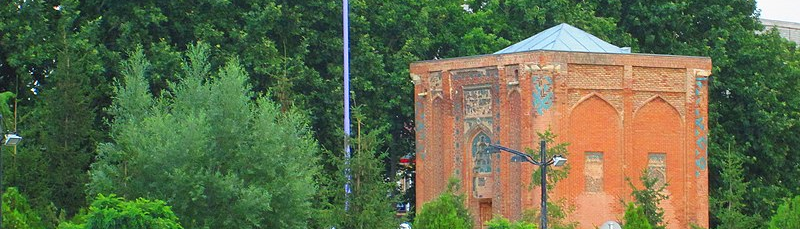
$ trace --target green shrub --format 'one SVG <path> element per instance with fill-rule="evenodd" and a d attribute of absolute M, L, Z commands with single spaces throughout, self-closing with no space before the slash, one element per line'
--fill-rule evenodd
<path fill-rule="evenodd" d="M 448 186 L 448 190 L 432 201 L 424 204 L 416 216 L 414 226 L 418 229 L 469 229 L 473 228 L 472 218 L 468 210 L 464 204 L 464 196 L 458 193 L 458 188 L 460 185 L 458 180 L 451 178 Z"/>
<path fill-rule="evenodd" d="M 652 225 L 649 222 L 644 212 L 644 208 L 639 206 L 635 206 L 633 203 L 629 203 L 624 214 L 624 228 L 629 229 L 652 229 Z"/>
<path fill-rule="evenodd" d="M 2 224 L 3 228 L 18 229 L 32 229 L 45 228 L 42 223 L 41 219 L 30 206 L 26 197 L 19 192 L 17 188 L 8 187 L 2 197 Z"/>
<path fill-rule="evenodd" d="M 536 229 L 538 225 L 523 221 L 512 222 L 500 215 L 495 215 L 493 219 L 486 223 L 487 229 Z"/>
<path fill-rule="evenodd" d="M 148 229 L 154 228 L 165 229 L 182 229 L 177 216 L 172 212 L 171 207 L 167 206 L 164 201 L 158 200 L 153 201 L 141 198 L 134 201 L 126 201 L 122 198 L 118 197 L 113 194 L 107 196 L 100 194 L 92 203 L 86 215 L 77 215 L 73 223 L 64 223 L 58 226 L 61 229 Z"/>
<path fill-rule="evenodd" d="M 787 201 L 779 206 L 777 211 L 775 215 L 774 214 L 769 222 L 769 228 L 772 229 L 797 228 L 800 228 L 800 196 L 797 196 Z"/>

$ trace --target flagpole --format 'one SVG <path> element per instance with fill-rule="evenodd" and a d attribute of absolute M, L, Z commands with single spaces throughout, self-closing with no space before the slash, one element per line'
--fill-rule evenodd
<path fill-rule="evenodd" d="M 345 189 L 345 211 L 349 211 L 349 205 L 351 190 L 351 180 L 352 180 L 350 168 L 351 151 L 350 142 L 349 140 L 351 135 L 350 116 L 350 95 L 349 56 L 349 0 L 343 0 L 342 14 L 343 26 L 343 57 L 344 63 L 343 67 L 344 87 L 343 91 L 344 101 L 344 152 L 345 150 L 344 159 L 345 167 L 344 174 L 346 178 Z"/>

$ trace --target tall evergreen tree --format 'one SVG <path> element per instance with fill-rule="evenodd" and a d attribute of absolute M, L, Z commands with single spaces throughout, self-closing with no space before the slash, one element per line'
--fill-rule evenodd
<path fill-rule="evenodd" d="M 394 177 L 387 177 L 383 171 L 382 158 L 386 157 L 386 153 L 377 151 L 379 135 L 385 132 L 385 128 L 371 128 L 364 126 L 361 121 L 364 117 L 357 108 L 355 114 L 356 132 L 351 141 L 354 153 L 348 165 L 342 157 L 333 157 L 329 159 L 334 161 L 338 168 L 336 172 L 331 174 L 330 180 L 326 181 L 323 199 L 331 201 L 320 207 L 322 213 L 317 226 L 321 228 L 332 226 L 339 228 L 396 228 L 401 222 L 396 213 L 394 206 L 400 199 L 395 190 Z M 343 185 L 347 182 L 346 171 L 351 175 L 350 183 L 352 192 L 349 196 L 349 202 L 345 204 L 345 195 Z M 344 209 L 347 204 L 348 210 Z"/>
<path fill-rule="evenodd" d="M 745 214 L 745 209 L 746 203 L 744 202 L 745 196 L 748 194 L 749 182 L 745 182 L 742 167 L 744 156 L 734 150 L 729 146 L 727 150 L 723 151 L 718 154 L 719 159 L 722 164 L 720 174 L 721 179 L 719 182 L 723 185 L 712 192 L 717 194 L 710 197 L 712 215 L 718 223 L 717 228 L 729 229 L 738 228 L 757 228 L 761 219 L 761 215 L 749 215 Z"/>
<path fill-rule="evenodd" d="M 51 67 L 47 65 L 33 65 L 37 68 L 45 68 L 45 77 L 38 79 L 32 87 L 36 95 L 24 99 L 22 103 L 29 105 L 17 108 L 20 113 L 20 131 L 26 142 L 20 146 L 19 153 L 4 156 L 7 168 L 5 181 L 9 184 L 19 187 L 22 192 L 33 197 L 31 201 L 36 208 L 43 210 L 49 209 L 51 201 L 59 209 L 65 210 L 66 215 L 74 214 L 78 208 L 85 205 L 84 188 L 88 178 L 86 173 L 92 160 L 98 131 L 102 125 L 95 112 L 97 106 L 96 99 L 103 97 L 105 86 L 102 74 L 104 70 L 101 54 L 102 48 L 96 45 L 96 22 L 78 23 L 79 12 L 75 1 L 63 1 L 61 5 L 55 8 L 47 8 L 48 12 L 40 12 L 46 15 L 52 15 L 56 26 L 53 30 L 49 30 L 46 45 L 42 44 L 35 50 L 46 49 L 54 53 L 26 53 L 32 55 L 41 55 L 55 65 Z M 46 3 L 32 2 L 20 4 L 20 15 L 24 11 L 36 9 Z M 31 33 L 44 31 L 46 27 L 33 27 Z M 27 77 L 21 77 L 26 81 L 16 82 L 22 84 L 31 83 Z M 28 92 L 32 90 L 22 89 Z"/>
<path fill-rule="evenodd" d="M 635 207 L 640 208 L 649 225 L 656 229 L 663 229 L 667 227 L 664 224 L 664 210 L 660 205 L 661 202 L 669 198 L 664 192 L 668 184 L 661 185 L 657 185 L 659 178 L 648 176 L 649 172 L 645 169 L 639 179 L 643 187 L 641 189 L 637 188 L 629 178 L 626 178 L 628 185 L 632 191 L 631 195 L 634 199 Z"/>
<path fill-rule="evenodd" d="M 115 117 L 111 125 L 111 142 L 99 144 L 97 161 L 91 166 L 89 194 L 118 193 L 126 198 L 142 197 L 163 199 L 173 207 L 183 226 L 190 228 L 305 228 L 311 215 L 311 198 L 317 190 L 312 178 L 320 172 L 316 166 L 319 149 L 308 128 L 306 117 L 293 109 L 282 112 L 279 106 L 263 96 L 253 98 L 253 93 L 247 82 L 247 75 L 234 58 L 214 75 L 208 61 L 209 45 L 190 45 L 186 55 L 188 60 L 178 82 L 168 84 L 169 93 L 151 94 L 146 76 L 150 66 L 141 49 L 134 51 L 124 65 L 124 76 L 117 88 L 114 103 L 107 111 Z"/>
<path fill-rule="evenodd" d="M 39 98 L 38 109 L 39 122 L 43 123 L 39 139 L 43 155 L 48 163 L 47 173 L 50 174 L 47 179 L 47 183 L 50 188 L 50 200 L 54 202 L 57 207 L 67 210 L 68 215 L 74 214 L 81 206 L 85 206 L 85 196 L 84 189 L 88 180 L 87 171 L 94 155 L 98 127 L 93 100 L 95 94 L 90 85 L 99 85 L 92 79 L 99 79 L 104 70 L 97 49 L 93 43 L 92 24 L 80 27 L 81 33 L 72 32 L 76 27 L 73 22 L 78 15 L 77 9 L 73 9 L 74 4 L 68 4 L 59 9 L 62 13 L 59 23 L 60 42 L 57 46 L 58 54 L 56 58 L 56 67 L 45 82 Z"/>

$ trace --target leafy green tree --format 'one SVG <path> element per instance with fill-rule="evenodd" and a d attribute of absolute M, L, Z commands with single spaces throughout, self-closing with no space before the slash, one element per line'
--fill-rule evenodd
<path fill-rule="evenodd" d="M 556 144 L 557 135 L 553 133 L 549 129 L 544 132 L 537 133 L 540 139 L 545 140 L 547 148 L 545 153 L 547 159 L 552 158 L 557 155 L 560 155 L 564 157 L 568 157 L 570 153 L 566 150 L 569 143 L 564 142 Z M 547 188 L 550 189 L 554 188 L 556 183 L 564 179 L 568 176 L 571 167 L 569 162 L 562 167 L 555 168 L 552 166 L 548 167 L 547 174 Z M 537 168 L 533 173 L 531 177 L 531 182 L 532 186 L 541 186 L 541 170 Z M 526 149 L 526 153 L 531 156 L 536 160 L 540 160 L 540 154 L 539 149 L 535 150 L 531 149 Z"/>
<path fill-rule="evenodd" d="M 178 218 L 168 205 L 164 201 L 158 200 L 153 201 L 141 198 L 139 198 L 134 201 L 127 201 L 123 198 L 112 194 L 107 196 L 99 194 L 92 203 L 85 215 L 80 215 L 76 217 L 79 222 L 75 223 L 65 222 L 58 226 L 62 229 L 109 229 L 113 228 L 126 229 L 146 229 L 150 228 L 179 229 L 183 228 L 180 224 Z"/>
<path fill-rule="evenodd" d="M 535 229 L 539 227 L 536 224 L 523 221 L 511 222 L 507 219 L 499 215 L 495 215 L 493 219 L 487 222 L 485 226 L 489 229 Z"/>
<path fill-rule="evenodd" d="M 12 36 L 4 33 L 0 46 L 19 45 L 18 47 L 1 48 L 9 55 L 4 55 L 2 73 L 3 86 L 15 91 L 21 96 L 14 102 L 15 116 L 6 116 L 6 124 L 14 119 L 14 126 L 26 140 L 18 148 L 1 156 L 5 163 L 3 182 L 18 187 L 23 194 L 31 197 L 30 201 L 33 208 L 40 212 L 47 225 L 54 226 L 57 222 L 56 212 L 61 211 L 70 216 L 81 206 L 85 206 L 84 187 L 88 180 L 86 173 L 92 158 L 102 120 L 95 115 L 95 111 L 100 104 L 95 102 L 109 87 L 103 84 L 102 48 L 96 45 L 96 22 L 77 20 L 79 13 L 76 0 L 61 1 L 59 7 L 53 8 L 52 4 L 42 1 L 16 1 L 1 7 L 4 25 L 11 26 L 3 29 L 19 36 Z M 35 19 L 43 22 L 26 21 Z"/>
<path fill-rule="evenodd" d="M 772 217 L 769 222 L 768 225 L 770 229 L 791 228 L 796 228 L 800 227 L 800 195 L 788 200 L 780 205 L 776 213 Z"/>
<path fill-rule="evenodd" d="M 567 221 L 567 216 L 574 211 L 574 207 L 568 206 L 565 199 L 560 199 L 556 200 L 548 200 L 547 206 L 548 210 L 548 227 L 556 229 L 573 229 L 578 228 L 578 222 L 571 221 Z M 534 208 L 523 211 L 522 217 L 521 221 L 526 222 L 541 222 L 541 213 L 538 208 Z"/>
<path fill-rule="evenodd" d="M 649 222 L 647 217 L 644 211 L 644 206 L 635 206 L 632 202 L 627 205 L 624 215 L 624 228 L 637 229 L 649 229 L 653 228 Z"/>
<path fill-rule="evenodd" d="M 21 194 L 15 187 L 8 187 L 2 195 L 2 224 L 4 228 L 19 229 L 26 229 L 31 228 L 33 229 L 46 228 L 40 217 L 36 211 L 32 209 L 26 197 Z"/>
<path fill-rule="evenodd" d="M 53 23 L 56 19 L 59 12 L 54 10 L 49 2 L 41 1 L 32 1 L 15 0 L 7 1 L 0 8 L 0 91 L 8 91 L 16 93 L 22 105 L 31 105 L 30 98 L 35 97 L 35 92 L 28 89 L 37 87 L 35 85 L 27 86 L 45 78 L 48 73 L 55 65 L 52 60 L 54 59 L 56 34 L 52 32 L 56 30 L 57 24 Z"/>
<path fill-rule="evenodd" d="M 384 168 L 381 160 L 387 154 L 377 151 L 378 136 L 384 132 L 386 128 L 364 128 L 360 120 L 364 118 L 359 109 L 355 109 L 354 115 L 356 122 L 356 136 L 351 140 L 354 152 L 348 166 L 341 157 L 330 157 L 338 167 L 338 171 L 332 175 L 322 190 L 327 196 L 322 197 L 333 200 L 322 206 L 321 215 L 317 227 L 322 228 L 333 226 L 337 228 L 395 228 L 402 222 L 394 215 L 396 214 L 394 206 L 400 199 L 393 193 L 395 184 L 385 177 L 383 172 Z M 350 171 L 351 177 L 351 192 L 347 210 L 345 210 L 345 195 L 343 186 L 347 181 L 345 174 L 346 169 Z"/>
<path fill-rule="evenodd" d="M 319 149 L 308 128 L 306 117 L 292 109 L 282 112 L 280 106 L 262 96 L 254 98 L 247 82 L 247 75 L 234 58 L 214 75 L 207 60 L 210 46 L 202 44 L 190 45 L 180 82 L 170 83 L 169 92 L 156 97 L 151 94 L 146 77 L 150 66 L 140 48 L 124 64 L 123 78 L 115 90 L 115 99 L 108 112 L 115 117 L 111 125 L 111 137 L 113 141 L 99 145 L 97 161 L 92 166 L 88 190 L 89 194 L 118 193 L 126 198 L 145 197 L 162 199 L 173 206 L 183 225 L 190 228 L 305 228 L 311 215 L 311 198 L 317 190 L 313 178 L 319 171 L 316 166 Z"/>
<path fill-rule="evenodd" d="M 796 45 L 781 38 L 775 32 L 753 33 L 762 29 L 754 0 L 652 0 L 648 1 L 620 0 L 571 1 L 567 0 L 492 0 L 394 1 L 362 0 L 351 2 L 351 67 L 353 103 L 364 106 L 365 125 L 375 127 L 387 124 L 386 131 L 378 136 L 377 152 L 386 152 L 385 173 L 394 174 L 397 159 L 414 149 L 413 116 L 413 86 L 408 79 L 408 64 L 413 61 L 490 53 L 559 23 L 570 23 L 614 44 L 633 47 L 634 52 L 710 56 L 714 61 L 713 77 L 709 82 L 709 157 L 710 190 L 712 198 L 727 195 L 718 193 L 730 185 L 720 172 L 726 163 L 715 155 L 728 144 L 736 145 L 736 153 L 742 156 L 743 181 L 748 184 L 750 194 L 743 197 L 742 214 L 755 217 L 771 215 L 781 198 L 798 195 L 800 170 L 793 164 L 800 156 L 792 152 L 800 143 L 798 113 L 800 106 L 799 86 L 800 62 Z M 111 79 L 119 77 L 127 51 L 139 43 L 153 62 L 145 79 L 156 98 L 171 97 L 171 82 L 181 82 L 182 52 L 189 48 L 185 44 L 200 40 L 210 45 L 208 62 L 211 69 L 218 69 L 236 55 L 255 91 L 275 99 L 283 113 L 293 109 L 309 117 L 310 128 L 323 149 L 342 149 L 341 122 L 341 44 L 341 1 L 223 1 L 205 0 L 192 3 L 153 0 L 108 2 L 100 0 L 68 1 L 33 1 L 13 0 L 0 6 L 0 91 L 14 92 L 19 99 L 20 133 L 26 136 L 26 143 L 14 154 L 2 154 L 8 170 L 14 172 L 4 178 L 26 194 L 34 205 L 47 206 L 51 200 L 72 211 L 82 198 L 52 199 L 51 195 L 72 195 L 85 177 L 72 175 L 78 168 L 52 169 L 47 159 L 54 147 L 45 146 L 45 142 L 58 142 L 56 127 L 44 127 L 45 114 L 62 112 L 52 92 L 58 78 L 60 61 L 66 54 L 73 63 L 70 74 L 87 73 L 92 90 L 70 92 L 73 102 L 90 102 L 87 110 L 96 112 L 93 124 L 94 135 L 78 134 L 95 140 L 81 140 L 60 152 L 94 147 L 91 142 L 108 141 L 102 119 L 115 120 L 102 109 L 112 102 Z M 44 174 L 65 170 L 66 175 L 50 182 Z M 324 170 L 333 174 L 339 167 L 326 161 Z M 62 189 L 49 187 L 60 182 L 72 188 Z M 342 157 L 339 150 L 324 158 Z M 99 59 L 102 70 L 93 68 Z M 51 94 L 52 101 L 38 94 Z M 89 99 L 75 100 L 88 94 Z"/>
<path fill-rule="evenodd" d="M 631 195 L 634 197 L 634 202 L 637 208 L 641 208 L 642 212 L 647 219 L 647 222 L 655 229 L 662 229 L 666 227 L 663 224 L 664 210 L 659 206 L 662 201 L 670 197 L 663 193 L 668 184 L 661 185 L 657 185 L 659 178 L 648 176 L 648 170 L 644 170 L 640 178 L 643 187 L 642 189 L 638 189 L 629 178 L 625 178 L 632 191 Z"/>
<path fill-rule="evenodd" d="M 548 215 L 547 213 L 548 222 L 548 226 L 552 228 L 563 229 L 568 229 L 577 228 L 578 222 L 570 222 L 566 220 L 568 214 L 574 209 L 567 205 L 565 199 L 561 199 L 548 199 L 547 203 Z M 547 158 L 552 158 L 557 155 L 568 157 L 569 154 L 566 147 L 570 144 L 565 142 L 556 144 L 556 139 L 557 135 L 553 133 L 548 129 L 545 132 L 537 133 L 540 139 L 544 140 L 548 146 L 545 153 Z M 571 167 L 568 162 L 565 166 L 557 168 L 549 166 L 547 172 L 547 179 L 546 183 L 548 190 L 553 190 L 557 182 L 564 179 L 568 176 Z M 539 222 L 541 215 L 540 209 L 530 209 L 523 213 L 525 219 L 529 222 Z M 541 170 L 536 168 L 531 177 L 531 188 L 537 186 L 541 186 Z M 526 149 L 526 153 L 530 155 L 536 160 L 540 159 L 540 153 L 531 149 Z"/>
<path fill-rule="evenodd" d="M 797 97 L 794 93 L 799 82 L 796 76 L 800 69 L 798 64 L 799 56 L 794 45 L 781 38 L 774 32 L 757 35 L 745 34 L 734 39 L 736 46 L 728 48 L 736 50 L 737 54 L 715 60 L 715 65 L 719 65 L 721 69 L 718 74 L 732 77 L 720 77 L 711 85 L 709 110 L 717 110 L 709 115 L 709 123 L 712 136 L 732 136 L 714 139 L 709 146 L 710 152 L 724 152 L 724 146 L 733 145 L 743 160 L 742 167 L 744 179 L 749 185 L 748 195 L 744 195 L 744 214 L 754 216 L 768 216 L 780 203 L 779 199 L 793 196 L 800 184 L 795 178 L 800 174 L 800 170 L 790 162 L 800 159 L 792 151 L 800 141 L 793 133 L 798 130 L 797 119 L 787 114 L 797 114 L 800 110 L 796 103 Z M 721 196 L 717 193 L 713 193 L 716 187 L 725 187 L 721 174 L 717 172 L 726 163 L 719 160 L 725 157 L 716 157 L 712 154 L 710 162 L 710 184 L 713 196 Z M 784 90 L 774 90 L 777 88 L 787 88 Z"/>
<path fill-rule="evenodd" d="M 472 228 L 473 224 L 472 216 L 464 204 L 465 199 L 459 190 L 460 184 L 456 178 L 451 178 L 448 182 L 448 189 L 435 199 L 423 205 L 417 214 L 414 223 L 414 228 L 425 229 L 467 229 Z"/>

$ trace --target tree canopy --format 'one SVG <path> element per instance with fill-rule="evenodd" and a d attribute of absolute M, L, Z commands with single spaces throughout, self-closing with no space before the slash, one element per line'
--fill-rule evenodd
<path fill-rule="evenodd" d="M 123 229 L 147 229 L 151 228 L 174 229 L 182 229 L 183 227 L 179 224 L 177 216 L 173 213 L 170 207 L 164 201 L 158 200 L 153 201 L 141 198 L 139 198 L 134 201 L 125 201 L 124 199 L 113 194 L 107 196 L 100 194 L 94 200 L 86 213 L 77 217 L 79 223 L 66 222 L 59 225 L 59 229 L 110 229 L 114 228 Z"/>
<path fill-rule="evenodd" d="M 305 116 L 292 110 L 281 112 L 280 106 L 261 96 L 255 98 L 247 83 L 247 75 L 237 60 L 233 59 L 215 73 L 207 61 L 209 46 L 201 44 L 189 45 L 183 70 L 179 75 L 180 82 L 170 83 L 167 91 L 158 96 L 151 95 L 145 76 L 152 70 L 141 49 L 134 51 L 123 65 L 123 77 L 115 89 L 115 98 L 108 112 L 115 118 L 111 124 L 111 142 L 99 144 L 97 160 L 92 166 L 88 188 L 89 194 L 116 193 L 128 198 L 145 197 L 163 199 L 172 206 L 185 227 L 233 228 L 305 228 L 311 212 L 311 199 L 316 191 L 313 178 L 320 171 L 315 165 L 320 150 L 309 131 Z"/>
<path fill-rule="evenodd" d="M 266 204 L 250 207 L 273 213 L 276 219 L 290 218 L 292 210 L 280 212 L 282 200 L 304 202 L 322 181 L 312 177 L 318 172 L 335 173 L 341 169 L 333 159 L 343 156 L 342 111 L 342 1 L 204 0 L 188 3 L 180 1 L 34 0 L 12 0 L 0 6 L 0 102 L 6 128 L 14 126 L 26 141 L 14 151 L 2 150 L 6 173 L 2 182 L 20 188 L 36 211 L 47 212 L 51 204 L 69 217 L 88 204 L 84 192 L 87 183 L 91 194 L 112 190 L 126 197 L 153 195 L 174 206 L 184 225 L 233 225 L 239 221 L 222 222 L 213 217 L 194 222 L 184 214 L 207 215 L 184 204 L 201 202 L 210 205 L 232 204 L 230 190 L 259 184 L 260 174 L 272 174 L 270 180 L 290 172 L 279 169 L 256 167 L 234 168 L 244 161 L 282 163 L 266 156 L 243 157 L 251 152 L 270 152 L 303 158 L 313 169 L 302 170 L 301 181 L 308 186 L 291 198 L 257 194 L 258 188 L 240 196 L 250 198 L 270 196 Z M 352 104 L 361 107 L 365 127 L 385 130 L 377 134 L 373 152 L 386 152 L 380 172 L 389 180 L 396 174 L 398 158 L 414 152 L 413 86 L 408 77 L 409 62 L 491 53 L 559 23 L 569 23 L 616 45 L 632 47 L 634 52 L 712 57 L 714 67 L 709 86 L 709 170 L 711 199 L 735 208 L 711 212 L 713 225 L 730 221 L 740 215 L 751 216 L 757 226 L 763 226 L 784 198 L 800 195 L 799 154 L 793 153 L 800 145 L 800 55 L 797 45 L 780 37 L 775 31 L 763 31 L 754 0 L 405 0 L 391 1 L 353 0 L 350 6 Z M 249 142 L 260 137 L 288 148 L 310 144 L 303 154 L 272 150 L 272 143 L 260 145 Z M 279 127 L 291 122 L 290 132 L 255 137 L 258 131 L 273 131 L 263 120 L 273 118 Z M 149 186 L 149 180 L 184 182 L 174 189 Z M 203 65 L 190 59 L 198 43 L 205 44 Z M 139 73 L 137 95 L 123 95 L 132 88 L 126 78 Z M 132 67 L 136 55 L 147 56 L 148 68 Z M 252 213 L 243 225 L 268 225 Z M 148 146 L 146 135 L 160 138 L 169 144 Z M 280 193 L 295 193 L 292 185 L 278 187 Z M 742 160 L 731 165 L 725 149 Z M 236 74 L 236 85 L 218 79 Z M 277 225 L 302 225 L 295 218 Z M 735 199 L 728 190 L 749 194 Z M 730 167 L 739 167 L 741 174 L 732 173 Z M 285 140 L 293 134 L 303 140 Z M 210 89 L 229 90 L 227 95 Z M 277 112 L 272 117 L 263 112 Z"/>

